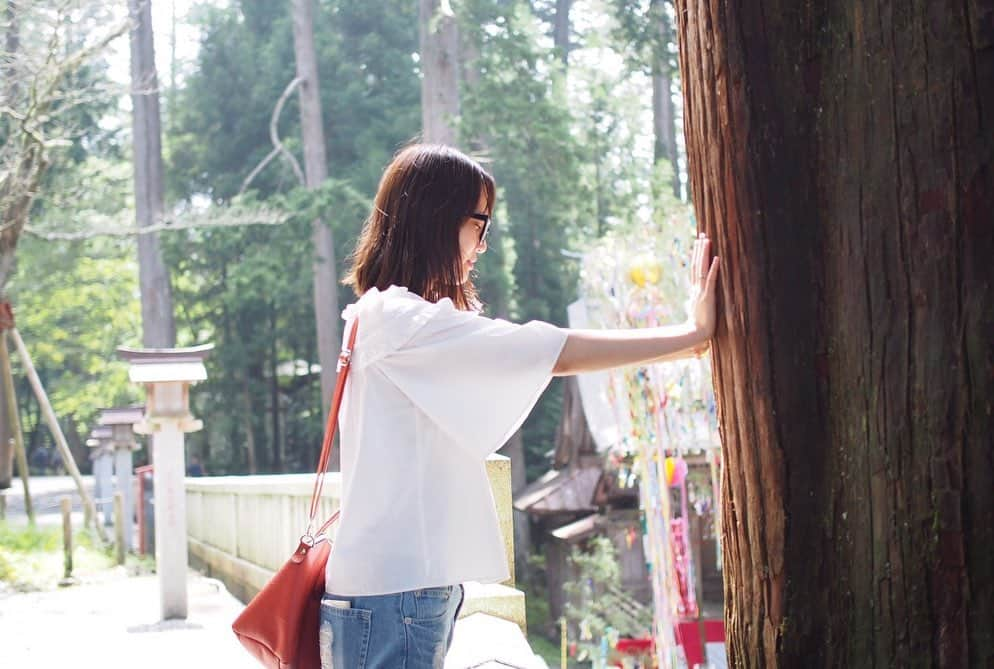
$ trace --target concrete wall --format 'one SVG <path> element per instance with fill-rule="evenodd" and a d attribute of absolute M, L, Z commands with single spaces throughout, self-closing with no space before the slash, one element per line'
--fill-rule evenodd
<path fill-rule="evenodd" d="M 191 564 L 224 582 L 232 593 L 243 601 L 247 601 L 259 591 L 297 547 L 308 512 L 314 474 L 186 478 L 187 521 Z M 512 576 L 511 580 L 500 585 L 467 584 L 467 599 L 462 616 L 482 612 L 517 623 L 525 631 L 524 594 L 514 588 L 514 557 L 510 459 L 494 454 L 488 460 L 487 465 Z M 329 474 L 325 480 L 319 519 L 326 519 L 339 505 L 340 479 L 338 474 Z"/>

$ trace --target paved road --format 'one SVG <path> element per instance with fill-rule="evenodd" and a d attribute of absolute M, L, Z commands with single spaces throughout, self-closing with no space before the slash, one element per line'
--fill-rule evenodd
<path fill-rule="evenodd" d="M 71 476 L 38 476 L 29 478 L 29 488 L 37 522 L 41 525 L 61 525 L 60 498 L 69 495 L 73 502 L 73 526 L 81 527 L 83 516 L 83 509 L 78 490 Z M 6 499 L 6 520 L 12 524 L 27 524 L 27 518 L 24 501 L 23 488 L 20 478 L 15 478 L 10 489 L 0 492 Z M 93 476 L 83 476 L 84 487 L 92 498 L 94 492 Z"/>
<path fill-rule="evenodd" d="M 158 581 L 155 576 L 127 576 L 122 569 L 101 573 L 98 581 L 54 591 L 14 595 L 0 598 L 0 644 L 3 667 L 36 667 L 44 669 L 63 667 L 106 669 L 198 669 L 202 667 L 223 667 L 233 669 L 258 669 L 257 664 L 239 644 L 230 630 L 230 623 L 243 607 L 219 582 L 191 571 L 188 580 L 189 616 L 186 621 L 159 621 Z"/>

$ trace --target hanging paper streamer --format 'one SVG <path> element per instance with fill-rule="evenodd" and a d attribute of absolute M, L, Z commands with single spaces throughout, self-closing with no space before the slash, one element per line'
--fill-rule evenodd
<path fill-rule="evenodd" d="M 655 616 L 653 629 L 658 666 L 664 669 L 677 667 L 677 648 L 673 630 L 678 618 L 698 615 L 697 597 L 689 539 L 688 511 L 692 507 L 702 515 L 707 512 L 718 522 L 720 452 L 709 360 L 690 359 L 613 371 L 600 400 L 610 403 L 610 410 L 599 414 L 616 416 L 618 440 L 609 446 L 606 467 L 615 474 L 618 487 L 639 486 L 643 548 L 651 581 Z M 585 254 L 582 271 L 582 298 L 590 328 L 643 328 L 678 323 L 687 317 L 685 301 L 689 292 L 689 241 L 696 236 L 688 216 L 678 216 L 653 224 L 657 227 L 628 236 L 609 233 Z M 710 468 L 710 476 L 693 478 L 685 456 L 704 457 Z M 670 493 L 679 495 L 679 508 L 675 508 Z"/>

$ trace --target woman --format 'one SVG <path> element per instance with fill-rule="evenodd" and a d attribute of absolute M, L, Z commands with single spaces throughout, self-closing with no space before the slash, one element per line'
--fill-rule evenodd
<path fill-rule="evenodd" d="M 502 582 L 510 576 L 485 465 L 486 457 L 501 447 L 523 421 L 552 377 L 679 357 L 705 345 L 714 331 L 717 257 L 708 266 L 709 242 L 703 236 L 695 243 L 693 316 L 689 324 L 667 328 L 609 331 L 563 329 L 536 320 L 521 326 L 482 316 L 471 276 L 479 254 L 485 252 L 495 192 L 493 179 L 476 163 L 453 148 L 416 144 L 401 151 L 385 171 L 345 279 L 360 298 L 343 312 L 346 336 L 358 317 L 358 333 L 341 414 L 342 513 L 328 566 L 326 594 L 322 601 L 320 640 L 323 666 L 344 669 L 425 669 L 442 667 L 467 581 Z"/>

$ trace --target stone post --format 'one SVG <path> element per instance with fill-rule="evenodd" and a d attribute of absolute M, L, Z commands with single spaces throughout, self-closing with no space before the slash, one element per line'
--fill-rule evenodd
<path fill-rule="evenodd" d="M 135 407 L 123 407 L 103 409 L 99 419 L 99 424 L 110 429 L 112 433 L 110 441 L 113 449 L 113 461 L 116 489 L 122 496 L 122 516 L 124 524 L 124 547 L 127 552 L 133 551 L 134 527 L 134 511 L 135 501 L 133 471 L 133 452 L 138 449 L 139 445 L 134 436 L 134 426 L 143 420 L 145 407 L 140 406 Z"/>
<path fill-rule="evenodd" d="M 188 549 L 184 484 L 185 470 L 184 434 L 202 429 L 202 422 L 191 415 L 189 408 L 189 386 L 207 378 L 203 360 L 213 348 L 213 344 L 192 348 L 162 349 L 142 349 L 118 348 L 119 356 L 131 363 L 129 373 L 130 381 L 144 385 L 146 392 L 146 405 L 143 419 L 133 427 L 136 433 L 152 435 L 152 450 L 155 515 L 155 554 L 160 586 L 161 619 L 185 619 L 187 615 L 187 589 Z"/>
<path fill-rule="evenodd" d="M 97 522 L 102 522 L 106 527 L 113 523 L 112 512 L 113 484 L 113 447 L 111 442 L 112 430 L 107 427 L 96 427 L 91 432 L 86 444 L 90 449 L 90 457 L 94 482 L 94 494 L 95 502 L 98 513 Z"/>

